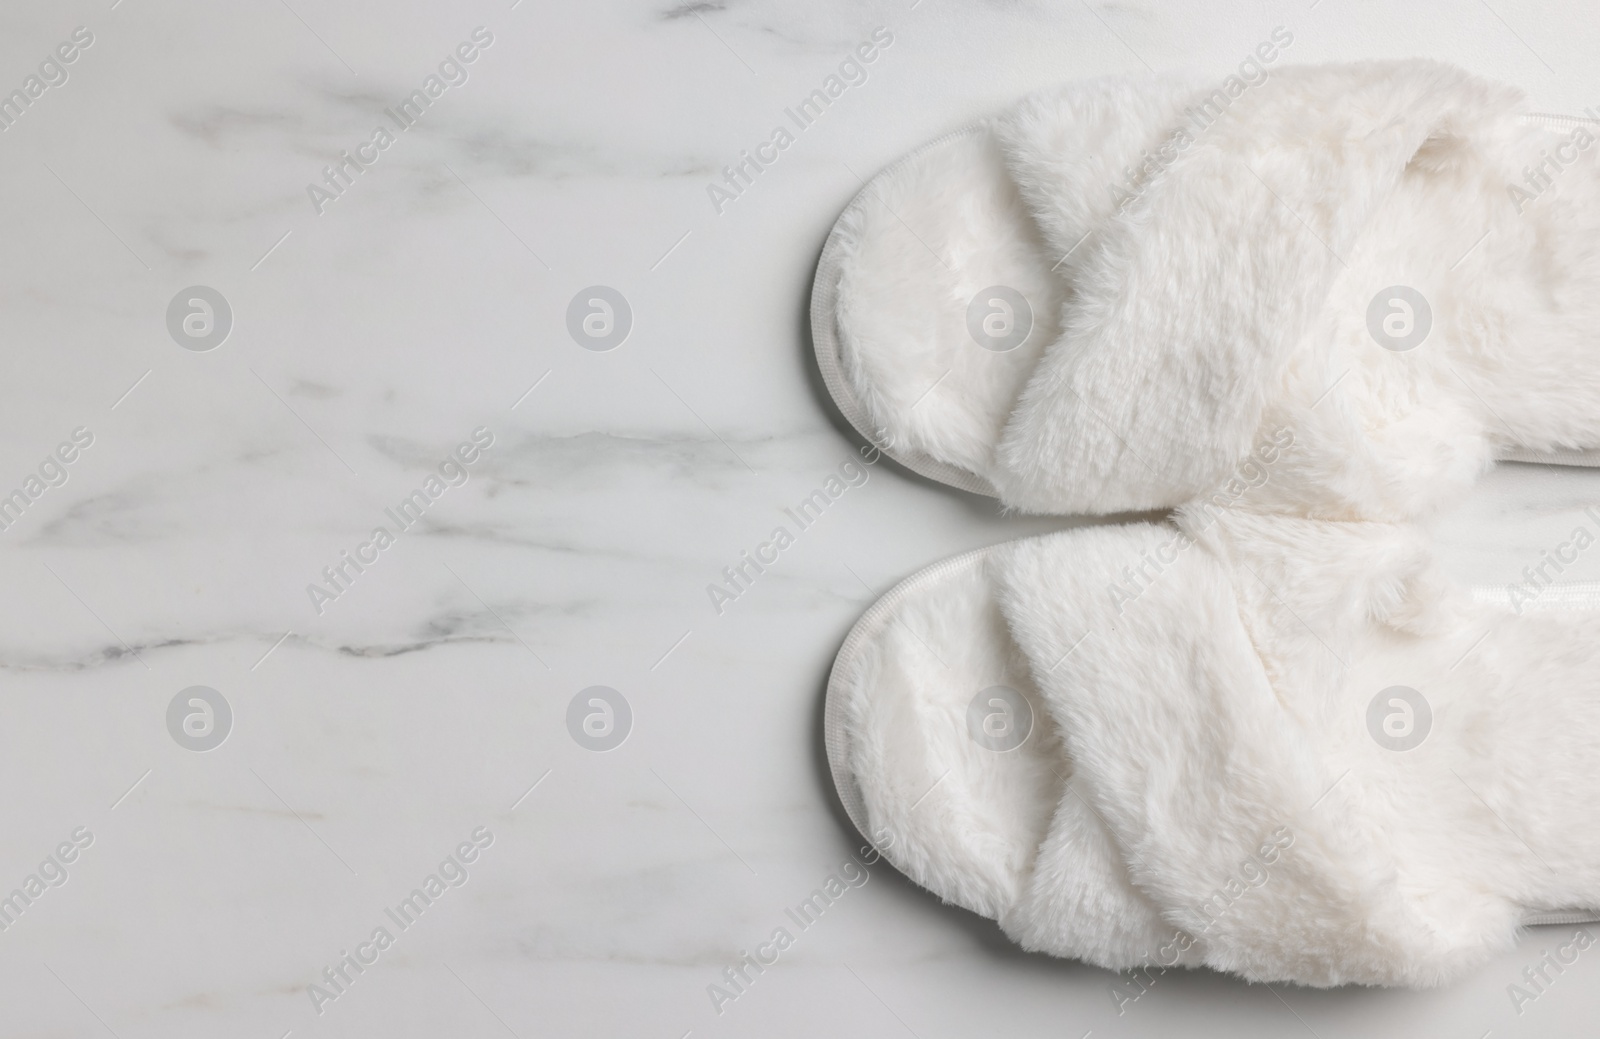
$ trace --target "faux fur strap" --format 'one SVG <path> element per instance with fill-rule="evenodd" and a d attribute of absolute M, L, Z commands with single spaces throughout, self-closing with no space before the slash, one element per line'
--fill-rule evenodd
<path fill-rule="evenodd" d="M 1174 118 L 1135 185 L 1106 186 L 1117 205 L 1085 200 L 1082 177 L 1060 178 L 1035 142 L 1049 139 L 1041 123 L 1079 118 L 1078 106 L 1035 100 L 1012 117 L 1013 173 L 1042 227 L 1057 245 L 1086 228 L 1070 263 L 1073 289 L 1062 314 L 1062 335 L 1047 350 L 1018 400 L 999 446 L 997 487 L 1007 505 L 1042 512 L 1139 510 L 1159 507 L 1215 486 L 1247 454 L 1269 398 L 1294 350 L 1314 349 L 1304 336 L 1374 211 L 1408 168 L 1447 176 L 1464 154 L 1509 131 L 1522 105 L 1521 93 L 1434 62 L 1411 61 L 1281 69 L 1239 96 L 1176 93 L 1168 83 L 1132 119 L 1146 137 L 1148 116 L 1159 110 Z"/>
<path fill-rule="evenodd" d="M 1191 515 L 1183 528 L 1149 525 L 1070 532 L 1014 543 L 998 566 L 1004 614 L 1071 756 L 1074 789 L 1040 850 L 1028 910 L 1033 927 L 1007 926 L 1032 947 L 1121 967 L 1202 963 L 1253 978 L 1314 984 L 1438 984 L 1512 944 L 1522 912 L 1530 906 L 1588 905 L 1600 891 L 1593 803 L 1580 761 L 1600 747 L 1600 682 L 1582 668 L 1598 622 L 1518 619 L 1467 605 L 1422 619 L 1405 605 L 1411 596 L 1437 596 L 1411 532 L 1380 524 L 1304 524 L 1265 537 L 1256 518 L 1199 526 Z M 1109 884 L 1103 905 L 1120 905 L 1130 937 L 1151 938 L 1144 900 L 1159 914 L 1169 940 L 1109 964 L 1118 950 L 1092 946 L 1070 918 L 1085 896 L 1071 882 L 1073 856 L 1094 865 L 1078 795 L 1104 825 L 1139 898 Z M 1424 689 L 1435 705 L 1429 741 L 1405 754 L 1380 746 L 1370 731 L 1368 702 L 1390 685 Z M 1524 708 L 1530 683 L 1564 699 L 1560 715 Z M 1536 660 L 1572 660 L 1555 682 L 1530 682 Z M 1514 728 L 1515 750 L 1495 747 Z"/>

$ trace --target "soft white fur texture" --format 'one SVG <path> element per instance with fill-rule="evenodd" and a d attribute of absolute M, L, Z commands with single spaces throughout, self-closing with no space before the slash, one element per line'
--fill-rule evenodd
<path fill-rule="evenodd" d="M 912 449 L 981 475 L 987 473 L 1007 415 L 1045 344 L 1056 337 L 1062 285 L 1049 271 L 1052 260 L 1004 169 L 1003 154 L 987 128 L 961 134 L 907 158 L 895 169 L 879 176 L 843 215 L 833 233 L 840 258 L 836 286 L 821 285 L 820 291 L 836 291 L 834 319 L 849 387 L 870 418 L 868 434 L 894 454 Z M 990 353 L 974 345 L 966 329 L 966 307 L 975 293 L 996 283 L 1015 287 L 1033 302 L 1038 325 L 1026 343 L 1009 353 Z"/>
<path fill-rule="evenodd" d="M 871 416 L 874 435 L 893 449 L 913 448 L 986 477 L 994 468 L 994 451 L 1018 395 L 1046 346 L 1055 340 L 1081 259 L 1072 247 L 1110 215 L 1116 202 L 1108 188 L 1144 148 L 1155 148 L 1193 90 L 1181 81 L 1110 78 L 1075 85 L 1023 104 L 1014 117 L 1000 117 L 932 143 L 878 176 L 842 216 L 834 232 L 839 256 L 836 291 L 835 320 L 850 388 Z M 968 305 L 980 290 L 996 285 L 1014 287 L 1030 301 L 1035 324 L 1027 342 L 1009 352 L 993 353 L 974 345 L 965 323 Z M 1032 209 L 1042 201 L 1050 204 L 1043 220 Z M 1033 178 L 1018 175 L 1023 168 L 1038 168 Z"/>
<path fill-rule="evenodd" d="M 1600 667 L 1600 614 L 1557 611 L 1522 615 L 1476 602 L 1436 574 L 1424 536 L 1408 525 L 1316 521 L 1186 506 L 1176 522 L 1077 530 L 1001 545 L 914 578 L 835 673 L 829 696 L 842 697 L 851 728 L 848 765 L 888 859 L 939 895 L 994 918 L 1023 946 L 1112 968 L 1203 964 L 1257 980 L 1423 986 L 1447 981 L 1511 945 L 1527 912 L 1600 905 Z M 1019 750 L 997 754 L 967 737 L 964 710 L 978 690 L 1004 681 L 1032 701 L 1039 726 Z M 1433 709 L 1432 729 L 1420 747 L 1388 751 L 1369 735 L 1366 709 L 1377 693 L 1397 684 L 1421 691 Z M 1143 571 L 1134 596 L 1127 574 Z"/>
<path fill-rule="evenodd" d="M 1520 214 L 1507 189 L 1568 134 L 1525 123 L 1522 93 L 1431 61 L 1277 68 L 1203 131 L 1181 114 L 1212 88 L 1166 77 L 1100 80 L 1047 91 L 968 133 L 939 142 L 875 180 L 842 222 L 836 327 L 850 386 L 886 443 L 913 448 L 981 475 L 1008 505 L 1024 511 L 1101 513 L 1178 506 L 1225 477 L 1266 429 L 1293 427 L 1301 448 L 1260 500 L 1270 510 L 1325 518 L 1398 520 L 1436 508 L 1506 452 L 1600 447 L 1600 371 L 1591 345 L 1600 322 L 1600 148 L 1589 148 Z M 979 288 L 1009 284 L 1035 302 L 1035 334 L 1011 353 L 985 352 L 966 335 L 966 306 Z M 1433 328 L 1424 344 L 1405 353 L 1382 349 L 1367 332 L 1367 307 L 1379 290 L 1398 284 L 1418 288 L 1431 303 Z M 1181 124 L 1194 139 L 1119 211 L 1115 199 L 1142 150 L 1155 155 Z"/>

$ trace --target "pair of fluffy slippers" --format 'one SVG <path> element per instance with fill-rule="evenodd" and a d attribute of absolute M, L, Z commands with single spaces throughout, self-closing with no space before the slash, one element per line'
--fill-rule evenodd
<path fill-rule="evenodd" d="M 1022 946 L 1115 969 L 1206 965 L 1257 980 L 1422 986 L 1448 980 L 1513 944 L 1522 925 L 1599 919 L 1600 897 L 1600 659 L 1600 593 L 1545 594 L 1538 609 L 1454 587 L 1434 572 L 1428 540 L 1412 522 L 1467 486 L 1498 457 L 1590 464 L 1600 456 L 1600 365 L 1589 355 L 1600 320 L 1600 132 L 1590 120 L 1534 115 L 1518 92 L 1430 62 L 1283 69 L 1238 96 L 1184 80 L 1108 79 L 1050 91 L 974 128 L 939 139 L 876 177 L 840 218 L 820 261 L 812 314 L 819 366 L 844 416 L 909 469 L 1024 511 L 1057 513 L 1176 509 L 1170 522 L 1077 529 L 973 552 L 919 572 L 872 606 L 848 637 L 829 680 L 825 730 L 834 780 L 850 818 L 901 871 L 942 898 L 992 918 Z"/>

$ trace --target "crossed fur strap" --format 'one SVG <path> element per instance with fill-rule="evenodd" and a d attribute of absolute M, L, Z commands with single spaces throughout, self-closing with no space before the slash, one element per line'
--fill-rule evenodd
<path fill-rule="evenodd" d="M 1144 525 L 1135 540 L 1077 532 L 1016 543 L 997 564 L 1003 614 L 1067 751 L 1072 777 L 1004 927 L 1026 946 L 1119 968 L 1201 963 L 1248 977 L 1319 984 L 1438 984 L 1511 944 L 1528 906 L 1592 905 L 1600 888 L 1592 783 L 1572 765 L 1600 745 L 1600 684 L 1588 664 L 1594 616 L 1519 618 L 1493 613 L 1435 585 L 1418 534 L 1399 525 L 1296 522 L 1245 516 L 1200 530 Z M 1362 711 L 1384 681 L 1423 684 L 1436 705 L 1432 741 L 1403 758 L 1377 746 L 1364 727 Z M 1184 544 L 1138 601 L 1119 609 L 1108 587 L 1126 563 L 1181 536 Z M 1359 668 L 1381 657 L 1370 691 Z M 1491 744 L 1466 734 L 1493 731 Z M 1528 696 L 1550 709 L 1527 711 Z M 1505 831 L 1507 818 L 1529 844 Z"/>
<path fill-rule="evenodd" d="M 1407 168 L 1445 171 L 1474 149 L 1474 139 L 1515 125 L 1524 100 L 1519 92 L 1435 62 L 1409 61 L 1281 69 L 1204 127 L 1184 127 L 1206 95 L 1165 86 L 1113 146 L 1121 155 L 1183 144 L 1171 161 L 1150 174 L 1135 198 L 1089 181 L 1098 166 L 1061 155 L 1094 143 L 1065 125 L 1105 101 L 1074 99 L 1071 91 L 1034 98 L 996 124 L 1024 199 L 1054 246 L 1088 226 L 1063 271 L 1072 281 L 1059 339 L 1047 347 L 1008 420 L 998 451 L 998 489 L 1008 505 L 1043 511 L 1090 511 L 1108 499 L 1135 509 L 1163 507 L 1176 487 L 1194 496 L 1219 482 L 1250 447 L 1270 395 L 1370 219 Z"/>

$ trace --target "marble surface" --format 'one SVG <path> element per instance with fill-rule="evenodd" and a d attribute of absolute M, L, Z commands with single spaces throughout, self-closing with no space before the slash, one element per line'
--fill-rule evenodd
<path fill-rule="evenodd" d="M 1288 61 L 1427 54 L 1522 84 L 1556 112 L 1600 102 L 1600 21 L 1581 3 L 1152 3 L 615 2 L 28 2 L 0 9 L 0 92 L 40 79 L 37 98 L 0 135 L 0 373 L 0 491 L 42 472 L 39 498 L 0 534 L 0 891 L 32 882 L 37 897 L 0 935 L 0 1032 L 7 1036 L 879 1036 L 1581 1035 L 1599 1007 L 1600 957 L 1583 959 L 1519 1016 L 1505 990 L 1563 931 L 1541 930 L 1461 984 L 1424 993 L 1252 987 L 1205 971 L 1167 978 L 1118 1013 L 1107 972 L 1018 952 L 987 921 L 950 909 L 878 865 L 720 1016 L 706 989 L 860 845 L 835 805 L 820 749 L 820 692 L 835 649 L 859 611 L 901 577 L 948 554 L 1071 522 L 1018 518 L 880 464 L 719 616 L 704 588 L 854 452 L 810 365 L 806 304 L 820 242 L 860 181 L 909 148 L 1052 81 L 1144 67 L 1225 73 L 1280 24 L 1295 34 Z M 1600 473 L 1505 465 L 1440 525 L 1455 570 L 1469 580 L 1511 580 L 1600 500 Z M 719 213 L 706 188 L 880 26 L 894 38 L 846 94 Z M 569 302 L 596 284 L 617 290 L 632 310 L 628 338 L 605 353 L 580 348 L 566 327 Z M 617 690 L 632 721 L 626 742 L 606 753 L 585 749 L 568 728 L 569 703 L 594 685 Z M 169 331 L 168 305 L 195 285 L 220 293 L 233 319 L 220 346 Z M 442 468 L 451 485 L 405 530 L 388 513 Z M 307 188 L 357 146 L 372 162 L 331 199 Z M 231 716 L 225 741 L 202 752 L 206 719 L 193 686 L 216 690 Z M 324 602 L 306 592 L 347 551 L 370 559 Z M 386 113 L 437 73 L 439 96 L 414 118 Z M 336 988 L 323 976 L 347 954 L 378 957 Z M 432 875 L 437 897 L 425 912 L 390 914 Z M 449 461 L 476 429 L 489 446 L 461 469 Z M 75 431 L 93 444 L 47 461 Z M 1600 577 L 1599 552 L 1571 576 Z"/>

